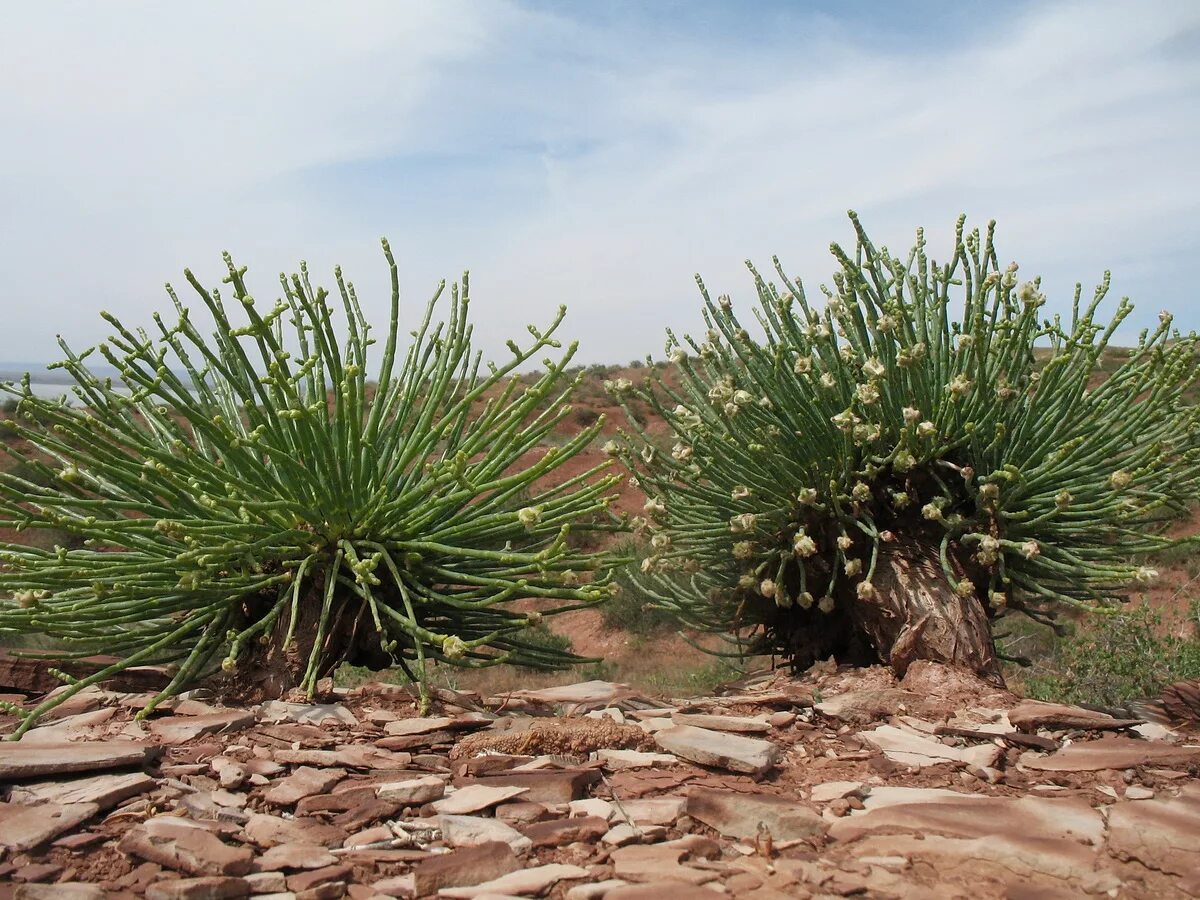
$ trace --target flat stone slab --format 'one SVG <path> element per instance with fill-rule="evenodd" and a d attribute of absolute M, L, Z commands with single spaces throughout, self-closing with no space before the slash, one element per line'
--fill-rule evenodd
<path fill-rule="evenodd" d="M 145 900 L 239 900 L 249 895 L 251 891 L 250 884 L 244 878 L 228 876 L 206 876 L 204 877 L 159 881 L 152 884 L 146 889 Z"/>
<path fill-rule="evenodd" d="M 894 715 L 905 709 L 911 712 L 923 706 L 922 697 L 916 693 L 896 688 L 854 690 L 833 696 L 814 705 L 815 709 L 823 716 L 854 725 L 865 725 L 882 718 Z"/>
<path fill-rule="evenodd" d="M 828 826 L 818 813 L 796 802 L 771 795 L 749 795 L 736 792 L 693 787 L 687 793 L 686 811 L 689 816 L 706 824 L 727 837 L 752 838 L 758 836 L 760 825 L 767 827 L 774 841 L 793 840 L 822 834 Z"/>
<path fill-rule="evenodd" d="M 687 725 L 719 731 L 747 734 L 764 734 L 769 732 L 772 727 L 765 717 L 757 718 L 700 714 L 675 713 L 671 718 L 676 725 Z"/>
<path fill-rule="evenodd" d="M 1142 724 L 1144 719 L 1118 719 L 1106 714 L 1073 706 L 1032 700 L 1025 700 L 1007 712 L 1007 719 L 1017 730 L 1028 733 L 1043 728 L 1051 730 L 1118 730 Z"/>
<path fill-rule="evenodd" d="M 274 723 L 287 722 L 291 723 L 321 725 L 327 723 L 332 723 L 355 727 L 359 724 L 358 720 L 348 708 L 341 704 L 316 704 L 290 703 L 271 699 L 261 704 L 259 708 L 259 721 Z"/>
<path fill-rule="evenodd" d="M 81 824 L 99 811 L 99 806 L 94 803 L 76 803 L 68 804 L 46 803 L 35 806 L 27 806 L 10 803 L 0 803 L 0 847 L 16 851 L 30 850 Z"/>
<path fill-rule="evenodd" d="M 503 842 L 489 842 L 472 847 L 466 847 L 444 854 L 433 856 L 417 864 L 413 869 L 414 890 L 415 896 L 424 896 L 435 893 L 443 888 L 469 886 L 494 880 L 521 868 L 521 863 L 508 845 Z"/>
<path fill-rule="evenodd" d="M 951 877 L 960 882 L 979 884 L 983 876 L 989 876 L 1001 884 L 1023 888 L 1034 886 L 1053 893 L 1021 893 L 1020 896 L 1075 897 L 1116 891 L 1123 883 L 1114 873 L 1099 868 L 1100 856 L 1094 848 L 1071 840 L 1056 839 L 1029 832 L 1014 834 L 997 832 L 988 836 L 968 839 L 941 837 L 935 840 L 912 834 L 893 834 L 868 837 L 855 845 L 860 857 L 899 857 L 928 864 L 941 874 L 941 882 Z"/>
<path fill-rule="evenodd" d="M 528 788 L 519 786 L 492 786 L 477 784 L 467 784 L 433 803 L 433 808 L 439 813 L 458 815 L 475 813 L 528 793 Z"/>
<path fill-rule="evenodd" d="M 443 814 L 437 819 L 446 843 L 453 847 L 462 847 L 475 846 L 494 841 L 500 841 L 510 846 L 514 851 L 523 852 L 531 848 L 532 844 L 529 838 L 497 819 L 480 817 Z"/>
<path fill-rule="evenodd" d="M 293 806 L 306 797 L 328 792 L 345 777 L 345 770 L 337 768 L 326 769 L 302 766 L 296 769 L 292 774 L 281 780 L 263 795 L 268 803 L 278 806 Z"/>
<path fill-rule="evenodd" d="M 388 736 L 405 736 L 426 734 L 449 729 L 454 725 L 455 719 L 451 717 L 419 717 L 402 719 L 386 723 L 384 730 Z"/>
<path fill-rule="evenodd" d="M 469 900 L 481 896 L 538 896 L 562 880 L 575 880 L 588 877 L 588 870 L 578 866 L 554 863 L 520 870 L 474 886 L 444 888 L 438 891 L 438 896 L 458 900 Z"/>
<path fill-rule="evenodd" d="M 1192 785 L 1177 798 L 1118 803 L 1109 807 L 1108 823 L 1109 827 L 1108 846 L 1110 852 L 1124 860 L 1136 860 L 1149 868 L 1178 875 L 1193 875 L 1200 871 L 1200 788 Z"/>
<path fill-rule="evenodd" d="M 872 745 L 884 752 L 885 756 L 893 761 L 919 768 L 950 763 L 963 763 L 983 767 L 993 766 L 1004 751 L 993 745 L 981 745 L 962 748 L 952 747 L 909 731 L 889 725 L 883 725 L 871 731 L 861 732 L 859 736 Z"/>
<path fill-rule="evenodd" d="M 143 765 L 153 748 L 149 745 L 128 741 L 107 742 L 86 742 L 28 745 L 5 742 L 0 744 L 0 780 L 9 781 L 44 775 L 54 775 Z"/>
<path fill-rule="evenodd" d="M 669 766 L 678 764 L 679 760 L 674 755 L 670 754 L 617 749 L 600 749 L 597 753 L 597 757 L 607 770 L 614 771 L 633 768 L 660 767 Z"/>
<path fill-rule="evenodd" d="M 517 690 L 501 695 L 552 704 L 595 705 L 603 706 L 634 693 L 628 685 L 601 681 L 591 681 L 580 683 L 534 690 Z"/>
<path fill-rule="evenodd" d="M 48 802 L 65 804 L 76 803 L 96 803 L 100 809 L 107 809 L 126 799 L 153 789 L 157 783 L 153 778 L 141 772 L 102 774 L 60 781 L 48 781 L 15 785 L 10 792 L 10 800 L 16 803 L 31 804 Z"/>
<path fill-rule="evenodd" d="M 666 796 L 622 801 L 616 812 L 615 821 L 630 821 L 637 825 L 671 825 L 684 813 L 686 806 L 686 798 L 673 796 Z"/>
<path fill-rule="evenodd" d="M 1117 737 L 1111 737 L 1095 741 L 1074 743 L 1046 757 L 1033 752 L 1022 754 L 1020 765 L 1036 770 L 1069 772 L 1096 771 L 1104 769 L 1123 769 L 1149 765 L 1156 766 L 1184 765 L 1200 760 L 1200 747 L 1175 746 L 1163 743 Z"/>
<path fill-rule="evenodd" d="M 565 804 L 583 797 L 587 787 L 600 779 L 600 772 L 595 769 L 545 769 L 541 770 L 512 771 L 494 775 L 482 776 L 460 782 L 459 787 L 471 783 L 493 787 L 525 788 L 522 800 L 547 804 Z"/>
<path fill-rule="evenodd" d="M 850 841 L 872 832 L 907 832 L 925 836 L 936 835 L 958 838 L 985 838 L 992 834 L 1035 835 L 1050 840 L 1062 840 L 1099 847 L 1104 841 L 1104 821 L 1099 812 L 1082 800 L 1044 798 L 1028 796 L 1012 799 L 999 797 L 960 795 L 921 798 L 913 802 L 879 806 L 858 814 L 837 819 L 829 827 L 829 835 L 838 841 Z"/>
<path fill-rule="evenodd" d="M 713 731 L 688 725 L 677 725 L 657 732 L 653 736 L 660 748 L 680 757 L 702 765 L 718 767 L 755 776 L 762 775 L 775 766 L 781 755 L 781 749 L 771 742 L 722 732 Z"/>
<path fill-rule="evenodd" d="M 376 786 L 376 796 L 383 800 L 393 800 L 408 806 L 418 806 L 442 798 L 445 793 L 446 783 L 444 779 L 434 776 L 427 776 L 403 781 L 382 783 Z"/>
<path fill-rule="evenodd" d="M 125 833 L 118 844 L 118 849 L 127 854 L 194 876 L 240 876 L 250 872 L 254 856 L 253 850 L 249 847 L 228 845 L 204 827 L 176 817 L 161 816 L 149 820 Z"/>
<path fill-rule="evenodd" d="M 811 788 L 809 799 L 813 802 L 826 802 L 847 797 L 853 794 L 864 793 L 864 786 L 862 782 L 854 781 L 835 781 L 815 785 Z"/>
<path fill-rule="evenodd" d="M 177 744 L 186 742 L 205 735 L 239 731 L 255 724 L 255 716 L 252 711 L 229 709 L 209 714 L 194 716 L 176 716 L 152 721 L 149 726 L 150 733 L 165 743 Z"/>

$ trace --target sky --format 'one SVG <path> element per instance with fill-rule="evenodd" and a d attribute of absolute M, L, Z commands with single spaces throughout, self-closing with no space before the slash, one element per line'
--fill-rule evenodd
<path fill-rule="evenodd" d="M 747 310 L 755 295 L 744 259 L 768 269 L 773 253 L 812 290 L 833 273 L 829 241 L 852 241 L 846 210 L 856 209 L 874 240 L 899 252 L 924 225 L 934 258 L 944 255 L 958 213 L 979 225 L 997 219 L 999 255 L 1044 278 L 1051 309 L 1067 310 L 1076 280 L 1089 289 L 1111 268 L 1115 293 L 1135 300 L 1134 327 L 1155 324 L 1163 307 L 1186 329 L 1200 329 L 1200 298 L 1194 266 L 1200 248 L 1200 2 L 714 2 L 309 2 L 0 2 L 0 361 L 42 363 L 58 358 L 57 333 L 78 350 L 106 338 L 105 308 L 133 327 L 170 308 L 163 282 L 187 288 L 180 273 L 189 265 L 206 284 L 219 284 L 222 249 L 233 253 L 258 297 L 278 296 L 278 274 L 306 259 L 317 281 L 331 287 L 335 262 L 354 280 L 370 321 L 385 324 L 388 274 L 377 240 L 387 235 L 399 261 L 404 320 L 415 320 L 439 281 L 469 269 L 477 343 L 490 357 L 505 359 L 504 343 L 568 305 L 563 335 L 581 340 L 578 362 L 622 362 L 663 353 L 664 328 L 701 332 L 694 273 Z"/>

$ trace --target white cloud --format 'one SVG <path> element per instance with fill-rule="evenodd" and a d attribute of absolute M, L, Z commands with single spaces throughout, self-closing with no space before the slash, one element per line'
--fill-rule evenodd
<path fill-rule="evenodd" d="M 767 267 L 774 251 L 813 288 L 833 267 L 825 249 L 830 239 L 849 240 L 844 209 L 856 207 L 878 241 L 901 250 L 918 223 L 928 226 L 936 253 L 959 211 L 1000 220 L 1000 252 L 1048 276 L 1052 297 L 1067 303 L 1071 283 L 1113 267 L 1118 291 L 1132 293 L 1149 319 L 1162 305 L 1174 305 L 1189 328 L 1200 322 L 1186 307 L 1200 190 L 1193 158 L 1200 131 L 1200 7 L 1190 4 L 1067 3 L 987 18 L 988 28 L 926 40 L 911 32 L 882 49 L 827 18 L 793 22 L 797 34 L 753 44 L 734 36 L 685 34 L 665 43 L 618 21 L 584 26 L 567 15 L 498 4 L 293 4 L 185 7 L 79 6 L 68 19 L 37 7 L 1 40 L 0 116 L 15 127 L 0 149 L 0 190 L 12 215 L 0 246 L 7 336 L 0 336 L 0 357 L 48 357 L 55 329 L 95 341 L 90 310 L 102 304 L 137 322 L 161 305 L 154 286 L 189 262 L 216 279 L 215 251 L 228 245 L 261 279 L 306 252 L 319 274 L 340 258 L 378 319 L 385 307 L 375 236 L 389 233 L 402 261 L 407 296 L 426 297 L 436 278 L 472 265 L 477 331 L 491 352 L 564 301 L 571 307 L 567 330 L 584 338 L 584 360 L 622 360 L 660 349 L 666 324 L 685 331 L 697 321 L 692 272 L 701 271 L 712 288 L 749 300 L 743 257 Z M 339 193 L 348 167 L 363 160 L 388 160 L 378 190 Z"/>

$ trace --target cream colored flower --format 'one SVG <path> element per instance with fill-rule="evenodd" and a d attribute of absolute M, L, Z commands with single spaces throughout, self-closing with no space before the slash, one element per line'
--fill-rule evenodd
<path fill-rule="evenodd" d="M 450 635 L 445 638 L 442 643 L 442 654 L 448 659 L 455 660 L 463 658 L 467 651 L 466 643 L 460 638 L 454 635 Z"/>
<path fill-rule="evenodd" d="M 744 533 L 753 531 L 756 526 L 757 516 L 752 513 L 741 513 L 730 518 L 730 530 L 734 533 Z"/>

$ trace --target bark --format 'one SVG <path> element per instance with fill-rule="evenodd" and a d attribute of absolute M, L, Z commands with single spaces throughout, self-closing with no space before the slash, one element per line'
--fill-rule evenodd
<path fill-rule="evenodd" d="M 256 642 L 247 648 L 234 672 L 221 675 L 217 680 L 217 689 L 225 697 L 243 702 L 256 702 L 284 697 L 301 686 L 318 632 L 324 588 L 316 582 L 298 605 L 297 620 L 291 644 L 285 643 L 289 627 L 289 612 L 284 612 L 276 622 L 265 643 Z M 379 670 L 393 665 L 393 659 L 380 648 L 378 634 L 368 610 L 358 598 L 335 597 L 318 659 L 318 679 L 329 678 L 343 661 Z"/>
<path fill-rule="evenodd" d="M 882 546 L 874 577 L 875 595 L 872 599 L 847 598 L 846 604 L 856 629 L 864 636 L 881 661 L 889 664 L 901 677 L 914 660 L 922 659 L 945 663 L 966 668 L 998 684 L 1004 684 L 986 611 L 975 593 L 963 599 L 951 589 L 941 568 L 937 546 L 918 539 L 899 538 Z M 951 559 L 951 564 L 958 579 L 968 579 L 967 573 Z"/>

